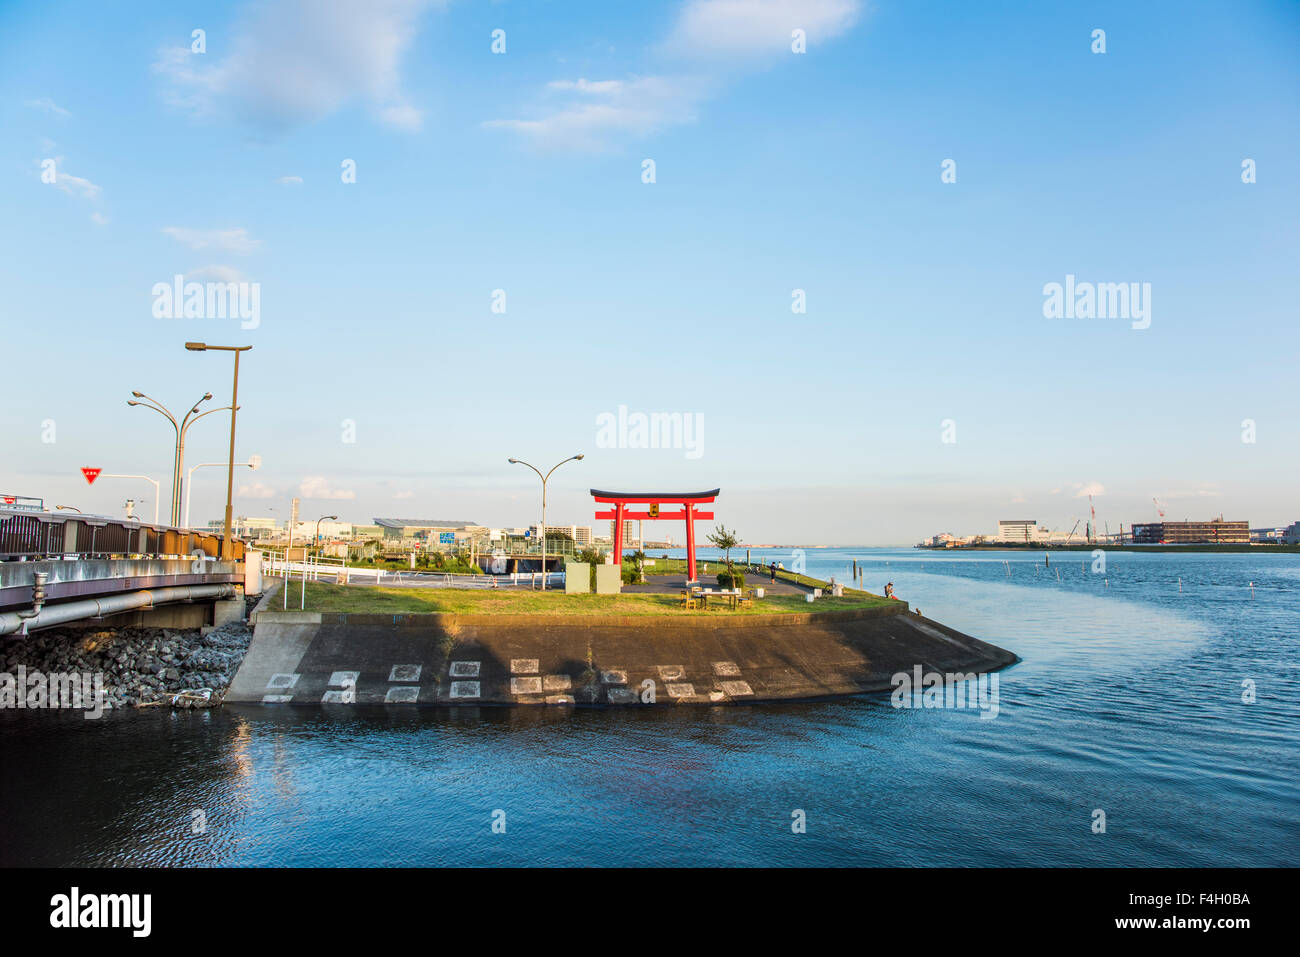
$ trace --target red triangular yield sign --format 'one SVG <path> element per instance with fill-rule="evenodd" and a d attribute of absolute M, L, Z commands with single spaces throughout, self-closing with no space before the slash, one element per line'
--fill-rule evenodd
<path fill-rule="evenodd" d="M 92 485 L 102 472 L 102 468 L 98 468 L 82 467 L 81 470 L 88 484 Z"/>

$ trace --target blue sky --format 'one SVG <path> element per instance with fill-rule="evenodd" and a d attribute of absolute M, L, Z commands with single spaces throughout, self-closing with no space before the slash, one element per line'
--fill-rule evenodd
<path fill-rule="evenodd" d="M 588 457 L 555 473 L 549 521 L 592 524 L 588 487 L 723 488 L 716 514 L 752 542 L 907 543 L 938 531 L 991 532 L 999 518 L 1027 517 L 1068 529 L 1093 493 L 1102 521 L 1153 521 L 1156 496 L 1172 518 L 1245 517 L 1256 527 L 1299 520 L 1300 272 L 1300 6 L 1292 3 L 938 3 L 838 0 L 695 0 L 658 4 L 268 0 L 256 3 L 0 4 L 0 299 L 8 399 L 0 408 L 0 490 L 114 514 L 152 488 L 114 479 L 86 488 L 79 466 L 161 478 L 165 517 L 171 462 L 170 425 L 125 401 L 136 388 L 177 409 L 209 389 L 217 406 L 229 401 L 229 356 L 184 352 L 186 339 L 254 346 L 242 364 L 238 456 L 262 455 L 263 469 L 237 475 L 237 513 L 283 517 L 297 494 L 305 515 L 462 517 L 497 526 L 537 520 L 537 479 L 507 456 L 547 466 L 580 450 Z M 259 283 L 260 321 L 155 318 L 152 288 L 176 275 Z M 1151 283 L 1150 328 L 1119 318 L 1045 319 L 1043 287 L 1072 273 L 1081 281 Z M 619 408 L 700 416 L 701 450 L 599 447 L 596 419 Z M 213 414 L 188 433 L 187 463 L 223 461 L 227 425 Z M 211 468 L 195 475 L 194 520 L 221 516 L 225 476 Z M 791 30 L 805 30 L 807 52 L 791 51 Z M 205 30 L 206 52 L 191 53 L 192 30 Z M 1242 183 L 1243 160 L 1256 161 L 1256 183 Z M 807 312 L 791 312 L 794 289 L 805 290 Z M 940 181 L 945 159 L 956 161 L 956 183 Z M 343 160 L 356 161 L 356 182 L 341 182 Z M 56 183 L 41 181 L 45 159 L 55 159 Z M 493 290 L 505 290 L 506 312 L 492 312 Z"/>

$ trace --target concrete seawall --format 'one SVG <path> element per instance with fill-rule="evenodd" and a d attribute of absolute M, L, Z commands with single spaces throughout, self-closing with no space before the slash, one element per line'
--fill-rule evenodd
<path fill-rule="evenodd" d="M 383 615 L 260 612 L 254 637 L 225 701 L 306 704 L 565 704 L 594 705 L 646 703 L 651 690 L 655 704 L 715 704 L 825 697 L 891 689 L 891 676 L 921 666 L 925 671 L 973 673 L 995 670 L 1019 660 L 1007 651 L 911 613 L 901 603 L 895 607 L 821 613 L 754 615 L 727 618 L 413 614 Z"/>

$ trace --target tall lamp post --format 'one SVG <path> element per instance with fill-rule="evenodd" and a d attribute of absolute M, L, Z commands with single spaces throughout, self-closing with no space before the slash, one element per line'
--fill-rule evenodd
<path fill-rule="evenodd" d="M 536 467 L 531 464 L 515 458 L 508 459 L 509 464 L 522 464 L 532 469 L 540 477 L 542 484 L 542 516 L 540 532 L 541 538 L 542 591 L 546 589 L 546 503 L 547 497 L 546 493 L 547 481 L 552 473 L 562 465 L 569 461 L 579 461 L 584 458 L 584 454 L 577 454 L 559 462 L 544 475 Z"/>
<path fill-rule="evenodd" d="M 228 479 L 222 556 L 228 559 L 233 555 L 232 532 L 232 511 L 234 455 L 236 425 L 238 377 L 240 352 L 251 350 L 251 346 L 237 347 L 215 346 L 200 342 L 185 342 L 185 349 L 192 351 L 223 351 L 235 353 L 231 408 L 231 421 L 228 466 Z"/>
<path fill-rule="evenodd" d="M 158 412 L 168 419 L 174 427 L 176 438 L 174 462 L 170 524 L 174 527 L 179 527 L 181 518 L 181 485 L 185 435 L 189 427 L 201 417 L 223 409 L 214 409 L 199 413 L 199 406 L 213 397 L 210 391 L 198 400 L 179 423 L 174 415 L 157 401 L 139 391 L 132 391 L 133 398 L 126 403 L 130 406 L 142 406 Z"/>

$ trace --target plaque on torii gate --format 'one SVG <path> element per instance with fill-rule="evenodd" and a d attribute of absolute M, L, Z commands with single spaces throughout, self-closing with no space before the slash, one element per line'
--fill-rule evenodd
<path fill-rule="evenodd" d="M 694 520 L 712 521 L 715 513 L 696 510 L 699 505 L 713 503 L 720 490 L 716 489 L 690 493 L 670 492 L 618 492 L 590 489 L 596 503 L 613 505 L 612 509 L 595 512 L 595 519 L 609 519 L 614 521 L 614 548 L 615 564 L 621 565 L 624 522 L 628 520 L 684 520 L 686 524 L 686 544 L 688 577 L 691 582 L 696 580 L 695 532 Z M 665 504 L 682 506 L 680 511 L 664 512 L 661 506 Z M 630 511 L 631 505 L 646 505 L 645 511 Z"/>

